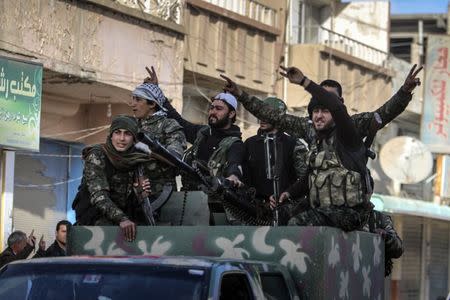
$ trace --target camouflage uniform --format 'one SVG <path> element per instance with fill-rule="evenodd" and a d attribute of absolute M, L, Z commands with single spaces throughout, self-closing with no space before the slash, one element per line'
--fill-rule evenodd
<path fill-rule="evenodd" d="M 310 209 L 299 214 L 294 218 L 290 220 L 290 225 L 321 225 L 338 226 L 345 230 L 352 230 L 366 223 L 371 208 L 369 202 L 367 206 L 343 207 L 334 204 L 317 206 Z M 255 97 L 251 97 L 244 92 L 238 99 L 244 106 L 244 107 L 258 118 L 272 124 L 280 130 L 284 131 L 293 136 L 304 139 L 308 144 L 313 145 L 316 138 L 316 133 L 312 123 L 309 117 L 301 117 L 285 114 L 281 114 L 259 99 Z M 360 137 L 364 137 L 368 135 L 370 124 L 373 118 L 375 112 L 379 114 L 382 120 L 382 127 L 389 123 L 403 111 L 412 99 L 412 95 L 400 89 L 392 98 L 374 112 L 366 112 L 353 115 L 351 119 L 356 128 L 357 133 Z M 314 162 L 308 161 L 309 166 Z M 311 184 L 310 179 L 308 184 Z"/>
<path fill-rule="evenodd" d="M 90 196 L 91 204 L 99 210 L 103 216 L 95 222 L 95 225 L 108 225 L 117 224 L 126 219 L 132 208 L 130 205 L 129 200 L 133 193 L 133 171 L 123 171 L 115 170 L 114 174 L 108 180 L 106 172 L 106 162 L 107 158 L 100 146 L 94 146 L 93 148 L 85 158 L 85 162 L 83 174 L 83 181 L 87 186 Z"/>
<path fill-rule="evenodd" d="M 181 158 L 186 147 L 186 139 L 181 126 L 175 120 L 159 115 L 152 115 L 140 121 L 139 125 L 142 132 L 157 140 L 173 154 Z M 163 186 L 167 183 L 175 185 L 175 177 L 177 174 L 177 169 L 166 164 L 166 163 L 157 160 L 153 160 L 150 162 L 145 164 L 145 176 L 150 179 L 152 194 L 157 195 L 162 191 Z"/>
<path fill-rule="evenodd" d="M 392 220 L 390 216 L 379 211 L 373 210 L 370 215 L 368 222 L 364 226 L 362 230 L 367 232 L 378 233 L 382 233 L 384 237 L 385 245 L 385 276 L 389 276 L 391 274 L 393 265 L 392 258 L 398 258 L 402 255 L 404 251 L 403 244 L 401 239 L 398 235 L 394 228 Z"/>
<path fill-rule="evenodd" d="M 266 104 L 261 100 L 254 96 L 250 97 L 247 93 L 243 92 L 238 101 L 242 103 L 247 110 L 257 118 L 272 124 L 278 129 L 298 138 L 302 138 L 309 143 L 314 139 L 315 131 L 309 117 L 302 117 L 286 114 L 280 115 L 278 110 L 274 110 L 270 105 Z M 382 128 L 405 110 L 412 98 L 412 94 L 400 90 L 394 95 L 383 105 L 374 112 L 365 112 L 353 115 L 351 117 L 361 137 L 367 136 L 371 121 L 375 112 L 379 114 L 382 120 Z"/>
<path fill-rule="evenodd" d="M 306 160 L 306 156 L 309 149 L 307 144 L 306 143 L 303 139 L 298 138 L 297 140 L 296 138 L 296 144 L 294 148 L 293 154 L 294 168 L 296 172 L 297 178 L 301 178 L 302 177 L 307 176 L 308 168 L 308 166 Z"/>
<path fill-rule="evenodd" d="M 366 194 L 362 177 L 360 173 L 344 167 L 339 157 L 335 145 L 335 134 L 331 134 L 326 138 L 317 143 L 311 143 L 311 147 L 306 156 L 306 160 L 309 166 L 308 179 L 310 209 L 300 213 L 294 217 L 289 221 L 289 225 L 310 226 L 331 226 L 338 227 L 346 231 L 354 230 L 362 227 L 366 222 L 372 207 Z"/>

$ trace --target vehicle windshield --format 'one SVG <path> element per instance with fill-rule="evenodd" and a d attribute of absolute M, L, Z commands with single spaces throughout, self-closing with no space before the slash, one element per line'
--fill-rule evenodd
<path fill-rule="evenodd" d="M 194 268 L 140 265 L 83 265 L 63 264 L 57 265 L 51 264 L 47 265 L 39 264 L 9 265 L 0 273 L 0 299 L 41 300 L 67 300 L 111 300 L 170 299 L 191 300 L 203 299 L 207 289 L 206 270 Z"/>

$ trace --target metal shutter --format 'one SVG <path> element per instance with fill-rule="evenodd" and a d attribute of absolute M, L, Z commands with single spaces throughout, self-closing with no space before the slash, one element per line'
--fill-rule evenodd
<path fill-rule="evenodd" d="M 15 169 L 14 205 L 13 210 L 13 226 L 14 230 L 22 230 L 28 235 L 33 228 L 38 241 L 43 233 L 48 248 L 55 238 L 55 229 L 57 222 L 67 218 L 68 207 L 72 203 L 68 203 L 68 196 L 73 194 L 73 190 L 77 188 L 77 183 L 70 179 L 77 175 L 81 175 L 79 169 L 77 174 L 69 171 L 70 167 L 73 163 L 69 163 L 69 155 L 73 155 L 70 144 L 64 142 L 51 140 L 41 140 L 40 149 L 40 153 L 20 152 L 16 152 Z"/>
<path fill-rule="evenodd" d="M 427 273 L 429 277 L 429 299 L 438 299 L 439 296 L 446 298 L 448 291 L 448 275 L 449 253 L 449 225 L 447 222 L 439 221 L 432 221 L 431 224 L 430 253 L 427 269 Z"/>
<path fill-rule="evenodd" d="M 405 251 L 402 257 L 402 262 L 401 279 L 399 285 L 400 295 L 400 299 L 409 300 L 420 299 L 421 275 L 422 240 L 423 232 L 423 219 L 418 217 L 404 216 L 403 219 L 403 228 L 402 237 Z"/>

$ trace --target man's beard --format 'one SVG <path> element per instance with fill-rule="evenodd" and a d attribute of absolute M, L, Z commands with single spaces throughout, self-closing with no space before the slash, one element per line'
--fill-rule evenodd
<path fill-rule="evenodd" d="M 208 119 L 208 124 L 213 128 L 220 129 L 225 127 L 229 124 L 229 120 L 228 116 L 227 116 L 222 119 L 219 119 L 215 117 L 217 120 L 216 122 L 212 122 L 210 119 L 214 117 L 210 117 Z"/>
<path fill-rule="evenodd" d="M 335 125 L 334 121 L 332 121 L 328 122 L 330 123 L 324 124 L 322 128 L 317 128 L 315 124 L 312 125 L 314 125 L 314 129 L 318 132 L 324 132 L 324 133 L 328 131 L 334 127 Z"/>
<path fill-rule="evenodd" d="M 271 125 L 267 125 L 267 127 L 263 129 L 263 128 L 260 127 L 259 129 L 264 133 L 270 132 L 274 130 L 275 128 L 274 126 L 270 124 Z"/>

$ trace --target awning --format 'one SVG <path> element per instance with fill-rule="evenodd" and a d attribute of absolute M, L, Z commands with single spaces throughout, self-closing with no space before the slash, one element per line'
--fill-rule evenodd
<path fill-rule="evenodd" d="M 371 197 L 371 202 L 375 205 L 375 209 L 377 210 L 395 214 L 401 214 L 418 216 L 437 219 L 443 220 L 450 221 L 450 207 L 437 204 L 430 202 L 392 196 L 375 194 Z"/>

